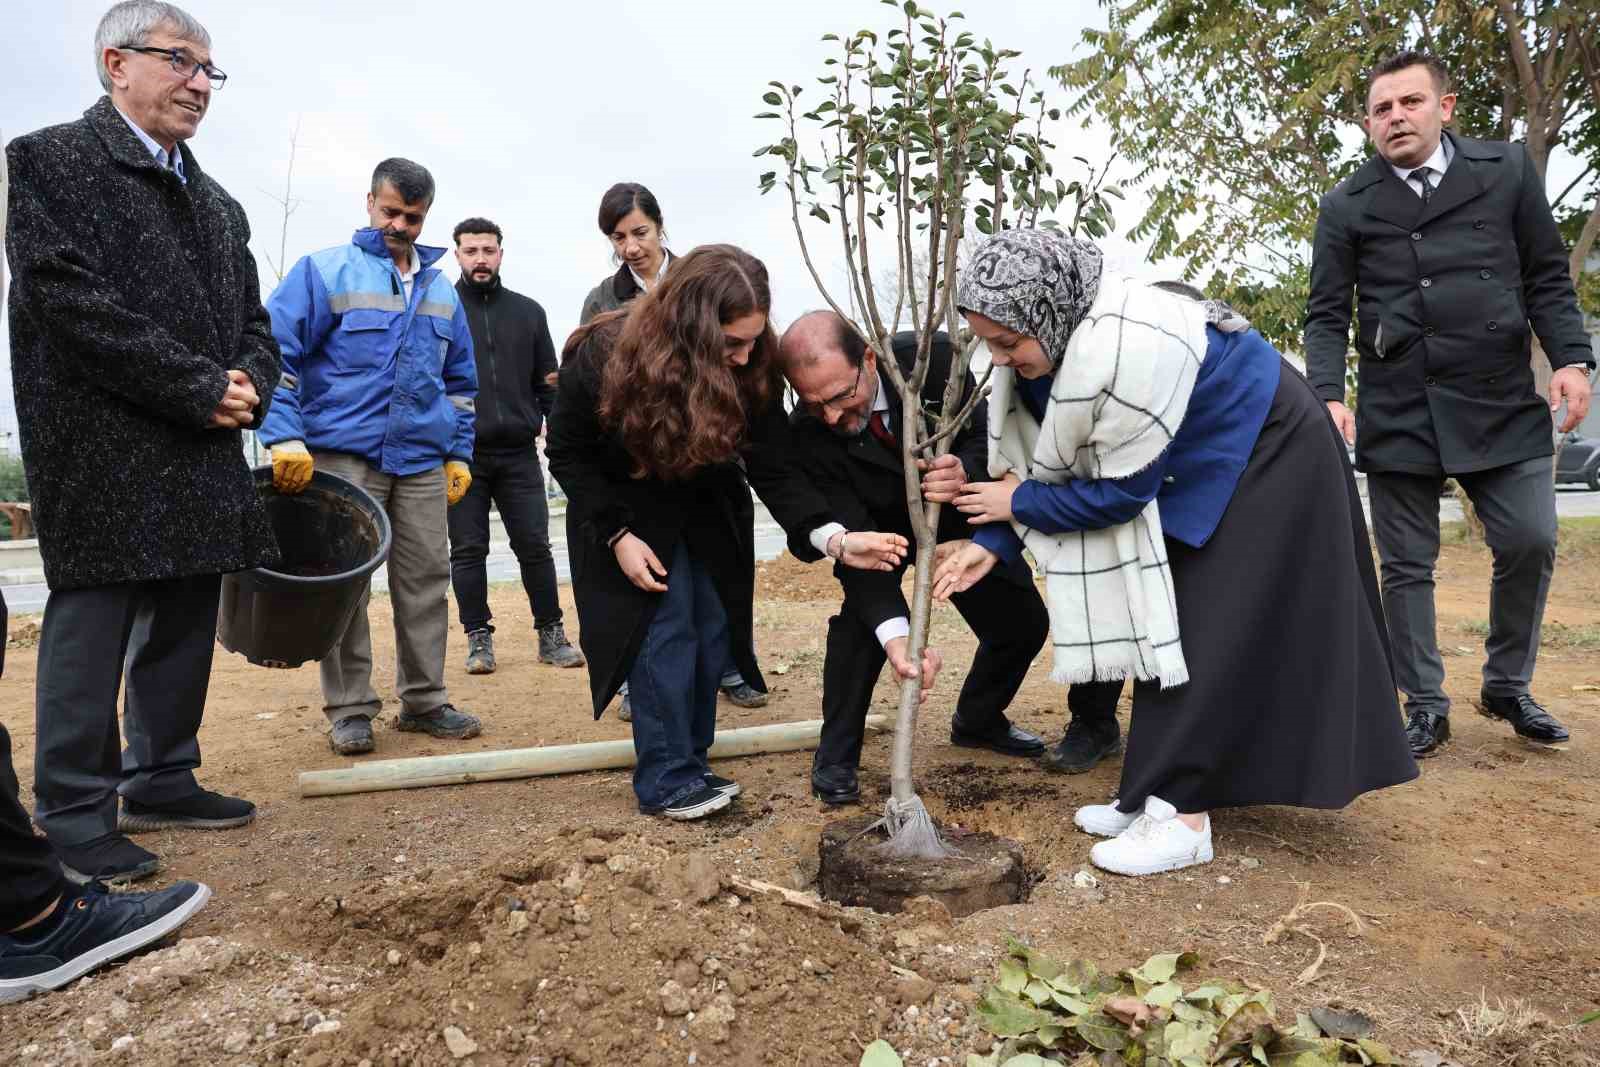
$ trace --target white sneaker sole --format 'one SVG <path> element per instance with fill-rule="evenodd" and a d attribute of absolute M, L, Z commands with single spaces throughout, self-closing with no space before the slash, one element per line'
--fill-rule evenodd
<path fill-rule="evenodd" d="M 698 819 L 724 809 L 731 805 L 734 796 L 723 792 L 715 792 L 711 797 L 700 803 L 687 807 L 665 809 L 659 813 L 676 821 L 689 821 Z"/>
<path fill-rule="evenodd" d="M 1107 838 L 1115 838 L 1128 828 L 1138 818 L 1137 814 L 1113 817 L 1108 815 L 1103 816 L 1098 813 L 1086 815 L 1081 808 L 1074 816 L 1074 824 L 1080 829 L 1092 835 Z"/>
<path fill-rule="evenodd" d="M 1213 846 L 1209 842 L 1188 853 L 1141 862 L 1127 862 L 1113 856 L 1097 855 L 1103 851 L 1100 844 L 1091 849 L 1090 859 L 1095 866 L 1108 872 L 1127 876 L 1143 876 L 1167 872 L 1212 862 L 1214 858 Z"/>
<path fill-rule="evenodd" d="M 210 888 L 201 883 L 197 892 L 180 906 L 148 925 L 97 946 L 50 971 L 20 979 L 0 979 L 0 1004 L 20 1002 L 37 994 L 57 989 L 108 963 L 161 939 L 182 925 L 205 905 L 211 896 Z"/>

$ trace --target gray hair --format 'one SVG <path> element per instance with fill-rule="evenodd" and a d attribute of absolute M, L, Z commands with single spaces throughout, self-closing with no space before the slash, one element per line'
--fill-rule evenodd
<path fill-rule="evenodd" d="M 95 35 L 94 50 L 96 72 L 102 88 L 109 93 L 113 87 L 102 58 L 106 49 L 145 45 L 153 31 L 165 27 L 181 37 L 209 48 L 211 43 L 208 32 L 200 22 L 176 5 L 158 0 L 123 0 L 110 8 L 100 21 Z"/>

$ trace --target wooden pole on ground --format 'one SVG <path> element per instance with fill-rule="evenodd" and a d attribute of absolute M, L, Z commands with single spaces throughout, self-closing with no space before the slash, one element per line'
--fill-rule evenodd
<path fill-rule="evenodd" d="M 612 741 L 364 762 L 343 769 L 300 772 L 299 781 L 300 796 L 311 797 L 515 779 L 634 766 L 635 758 L 632 740 Z M 814 747 L 820 735 L 821 719 L 720 731 L 708 755 L 717 758 L 797 751 Z M 891 726 L 888 716 L 874 714 L 866 717 L 867 727 L 881 729 Z"/>

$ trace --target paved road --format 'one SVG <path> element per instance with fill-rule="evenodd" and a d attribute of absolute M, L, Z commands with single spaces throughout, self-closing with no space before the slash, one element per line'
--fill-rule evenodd
<path fill-rule="evenodd" d="M 757 560 L 774 559 L 785 550 L 786 542 L 783 531 L 758 504 L 756 513 L 755 548 Z M 1560 487 L 1557 492 L 1557 511 L 1563 517 L 1600 516 L 1600 494 L 1577 487 Z M 41 583 L 4 584 L 4 594 L 11 614 L 20 614 L 42 611 L 48 589 Z M 507 541 L 492 541 L 487 567 L 490 582 L 507 582 L 520 580 L 520 570 Z M 559 580 L 564 583 L 571 580 L 565 539 L 564 522 L 552 521 L 553 551 Z M 1440 509 L 1442 521 L 1459 521 L 1462 516 L 1459 504 L 1454 499 L 1442 499 Z M 380 568 L 374 578 L 374 588 L 382 590 L 387 588 L 386 568 Z"/>

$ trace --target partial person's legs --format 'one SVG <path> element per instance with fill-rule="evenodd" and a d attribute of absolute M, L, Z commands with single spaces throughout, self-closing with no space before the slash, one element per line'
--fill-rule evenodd
<path fill-rule="evenodd" d="M 874 688 L 887 658 L 872 628 L 865 623 L 848 597 L 837 613 L 829 619 L 823 674 L 822 710 L 823 723 L 811 773 L 813 790 L 826 802 L 836 804 L 851 803 L 859 799 L 858 770 L 863 742 L 864 724 Z"/>
<path fill-rule="evenodd" d="M 706 568 L 691 556 L 690 560 L 694 589 L 694 613 L 698 643 L 696 655 L 695 698 L 692 725 L 694 751 L 704 773 L 711 773 L 706 753 L 715 741 L 717 695 L 728 653 L 728 630 L 726 610 Z"/>
<path fill-rule="evenodd" d="M 535 450 L 530 446 L 526 451 L 497 458 L 497 478 L 494 491 L 494 500 L 504 523 L 513 552 L 518 560 L 523 585 L 529 600 L 536 630 L 563 622 L 557 589 L 557 579 L 549 535 L 549 519 L 542 470 Z"/>
<path fill-rule="evenodd" d="M 1461 481 L 1483 522 L 1494 563 L 1490 602 L 1490 632 L 1487 639 L 1480 708 L 1486 715 L 1508 721 L 1519 736 L 1547 745 L 1569 741 L 1569 732 L 1531 697 L 1530 688 L 1538 651 L 1545 604 L 1554 568 L 1557 539 L 1557 525 L 1550 459 L 1542 457 L 1461 477 Z"/>
<path fill-rule="evenodd" d="M 1367 479 L 1374 539 L 1378 548 L 1383 599 L 1394 654 L 1397 684 L 1405 695 L 1408 714 L 1421 710 L 1440 717 L 1449 714 L 1450 703 L 1443 690 L 1444 669 L 1437 645 L 1434 572 L 1439 550 L 1439 500 L 1443 477 L 1383 472 L 1369 474 Z"/>
<path fill-rule="evenodd" d="M 490 510 L 495 487 L 494 472 L 491 466 L 475 458 L 471 468 L 472 481 L 466 494 L 447 513 L 450 577 L 458 608 L 458 615 L 464 632 L 469 634 L 482 630 L 493 631 L 490 623 L 492 616 L 487 600 L 486 561 L 490 544 Z"/>
<path fill-rule="evenodd" d="M 658 815 L 705 788 L 703 758 L 700 747 L 705 735 L 703 697 L 699 690 L 701 670 L 694 570 L 687 548 L 680 544 L 669 566 L 666 585 L 629 675 L 633 736 L 637 760 L 632 782 L 641 812 Z M 714 689 L 710 713 L 714 724 Z"/>
<path fill-rule="evenodd" d="M 35 817 L 39 827 L 57 848 L 80 845 L 116 832 L 117 788 L 121 778 L 121 744 L 116 711 L 126 653 L 142 592 L 138 582 L 52 592 L 48 597 L 40 633 L 36 688 L 36 755 L 34 773 Z"/>
<path fill-rule="evenodd" d="M 368 614 L 370 583 L 349 625 L 334 648 L 319 664 L 325 715 L 336 728 L 345 719 L 371 720 L 380 713 L 382 705 L 371 679 L 371 644 Z M 394 480 L 371 467 L 361 458 L 341 453 L 318 453 L 314 455 L 316 468 L 340 476 L 361 487 L 389 512 L 391 492 Z M 365 747 L 349 751 L 371 751 L 370 727 L 366 734 Z M 394 566 L 392 554 L 389 566 L 392 586 Z"/>
<path fill-rule="evenodd" d="M 1013 726 L 1005 713 L 1045 642 L 1049 629 L 1048 613 L 1031 578 L 1021 580 L 1016 570 L 995 570 L 967 590 L 950 598 L 980 643 L 959 696 L 951 727 L 954 743 L 974 742 L 1009 755 L 1034 756 L 1044 752 L 1044 744 L 1037 736 Z"/>
<path fill-rule="evenodd" d="M 45 839 L 35 834 L 30 819 L 20 803 L 20 790 L 11 755 L 11 738 L 4 725 L 0 723 L 0 934 L 12 932 L 43 919 L 70 887 L 62 875 L 53 850 Z"/>
<path fill-rule="evenodd" d="M 461 739 L 477 736 L 482 727 L 477 719 L 451 706 L 443 680 L 448 630 L 447 584 L 449 579 L 445 480 L 442 468 L 396 479 L 389 506 L 393 539 L 388 569 L 397 651 L 397 692 L 402 708 L 395 725 L 402 730 L 419 730 L 440 738 Z"/>

